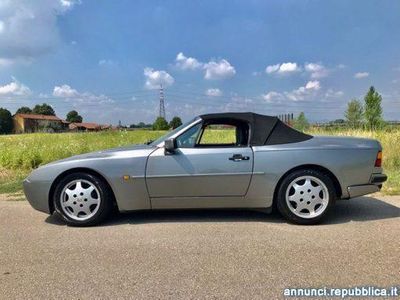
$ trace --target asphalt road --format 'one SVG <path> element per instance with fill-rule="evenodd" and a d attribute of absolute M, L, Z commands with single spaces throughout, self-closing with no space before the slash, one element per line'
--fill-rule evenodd
<path fill-rule="evenodd" d="M 360 198 L 337 203 L 326 224 L 315 226 L 298 226 L 287 224 L 277 214 L 270 215 L 249 211 L 200 211 L 144 212 L 119 215 L 103 226 L 90 228 L 75 228 L 64 226 L 56 216 L 49 216 L 33 210 L 26 201 L 14 201 L 0 200 L 0 299 L 41 299 L 50 298 L 87 299 L 91 298 L 114 299 L 151 299 L 168 298 L 172 299 L 223 298 L 272 299 L 283 298 L 283 289 L 289 287 L 344 287 L 362 285 L 386 286 L 400 285 L 400 197 L 385 197 L 378 196 Z"/>

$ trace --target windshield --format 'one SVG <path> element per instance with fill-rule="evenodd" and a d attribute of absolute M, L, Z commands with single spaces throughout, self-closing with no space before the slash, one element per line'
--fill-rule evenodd
<path fill-rule="evenodd" d="M 196 117 L 178 127 L 173 130 L 169 132 L 165 135 L 161 137 L 154 141 L 149 145 L 154 146 L 155 146 L 164 141 L 168 139 L 176 133 L 178 132 L 198 119 L 198 117 Z"/>

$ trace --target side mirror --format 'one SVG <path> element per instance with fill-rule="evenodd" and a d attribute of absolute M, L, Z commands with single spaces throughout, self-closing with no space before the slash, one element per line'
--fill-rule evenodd
<path fill-rule="evenodd" d="M 178 147 L 176 147 L 176 143 L 175 139 L 168 139 L 164 141 L 165 153 L 167 154 L 171 154 L 175 153 L 175 149 Z"/>

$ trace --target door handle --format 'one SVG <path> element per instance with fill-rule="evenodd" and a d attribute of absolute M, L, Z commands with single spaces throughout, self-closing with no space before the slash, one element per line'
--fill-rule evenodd
<path fill-rule="evenodd" d="M 233 156 L 228 158 L 230 159 L 228 160 L 237 161 L 248 160 L 251 158 L 248 156 L 244 156 L 241 154 L 233 154 Z"/>

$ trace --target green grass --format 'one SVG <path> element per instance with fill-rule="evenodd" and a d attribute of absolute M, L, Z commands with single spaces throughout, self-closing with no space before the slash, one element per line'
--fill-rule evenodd
<path fill-rule="evenodd" d="M 160 131 L 138 130 L 136 131 L 108 131 L 92 133 L 68 133 L 54 134 L 42 133 L 0 136 L 0 193 L 9 193 L 20 192 L 22 189 L 22 180 L 28 175 L 31 170 L 49 162 L 79 154 L 110 148 L 134 144 L 146 143 L 146 141 L 156 139 L 166 132 Z"/>
<path fill-rule="evenodd" d="M 114 131 L 91 133 L 72 133 L 50 134 L 43 133 L 16 135 L 0 136 L 0 193 L 11 193 L 20 192 L 22 187 L 21 182 L 31 170 L 39 166 L 50 162 L 56 160 L 79 154 L 126 145 L 143 143 L 149 140 L 153 140 L 166 133 L 162 131 L 136 130 L 134 131 Z M 373 132 L 361 130 L 331 130 L 311 129 L 310 134 L 352 136 L 365 137 L 378 139 L 381 143 L 384 149 L 384 153 L 383 166 L 389 177 L 388 182 L 384 185 L 383 192 L 387 194 L 400 194 L 400 129 L 386 130 L 382 130 Z M 211 142 L 215 140 L 228 141 L 232 138 L 233 132 L 230 130 L 217 129 L 212 131 L 212 136 L 207 136 L 207 140 Z"/>
<path fill-rule="evenodd" d="M 326 135 L 349 136 L 377 139 L 380 142 L 383 148 L 383 165 L 384 171 L 388 176 L 388 181 L 383 186 L 382 193 L 389 195 L 396 195 L 400 194 L 400 129 L 394 128 L 385 130 L 372 131 L 357 129 L 334 129 L 330 130 L 324 129 L 311 129 L 310 133 L 314 135 Z"/>
<path fill-rule="evenodd" d="M 29 172 L 29 170 L 6 170 L 2 169 L 4 170 L 0 170 L 0 194 L 7 194 L 20 193 L 22 190 L 22 182 Z"/>
<path fill-rule="evenodd" d="M 55 134 L 41 133 L 17 135 L 0 136 L 0 167 L 10 170 L 24 169 L 29 170 L 52 161 L 72 156 L 73 155 L 85 153 L 103 149 L 133 144 L 143 143 L 149 140 L 154 140 L 165 133 L 160 131 L 136 130 L 138 131 L 112 131 L 93 133 L 67 133 Z"/>

